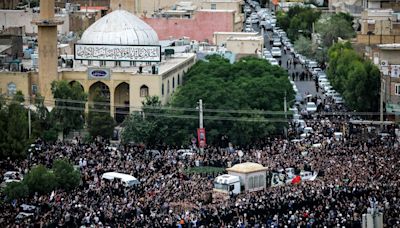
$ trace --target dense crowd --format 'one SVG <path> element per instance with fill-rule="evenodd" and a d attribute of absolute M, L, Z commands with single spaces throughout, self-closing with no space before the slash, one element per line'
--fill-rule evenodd
<path fill-rule="evenodd" d="M 399 140 L 395 137 L 393 127 L 386 130 L 390 133 L 384 137 L 374 133 L 371 126 L 351 126 L 347 117 L 320 116 L 316 115 L 306 121 L 308 126 L 313 126 L 314 133 L 308 135 L 302 140 L 294 140 L 278 138 L 268 138 L 248 148 L 240 148 L 245 152 L 242 161 L 258 162 L 268 168 L 268 174 L 284 168 L 293 167 L 303 171 L 306 167 L 319 173 L 318 178 L 314 181 L 303 182 L 297 185 L 287 185 L 268 187 L 263 191 L 241 194 L 222 201 L 212 200 L 213 179 L 216 175 L 185 174 L 184 169 L 198 165 L 226 167 L 230 164 L 238 164 L 238 155 L 224 148 L 210 147 L 205 149 L 203 154 L 198 153 L 182 158 L 174 147 L 159 146 L 160 154 L 150 154 L 141 146 L 121 146 L 117 148 L 111 148 L 100 142 L 90 144 L 74 143 L 63 143 L 49 144 L 39 141 L 36 146 L 41 147 L 41 152 L 31 154 L 28 159 L 21 161 L 6 160 L 1 163 L 0 171 L 15 170 L 25 175 L 34 164 L 43 164 L 50 168 L 55 159 L 66 158 L 79 167 L 82 181 L 79 187 L 71 192 L 57 191 L 52 195 L 37 195 L 12 203 L 4 203 L 0 212 L 0 227 L 77 227 L 81 226 L 110 227 L 124 226 L 131 227 L 232 227 L 361 227 L 362 214 L 374 203 L 384 215 L 384 222 L 387 227 L 400 227 L 399 156 Z M 116 181 L 110 182 L 101 179 L 101 174 L 110 171 L 115 171 L 132 175 L 140 180 L 140 185 L 130 188 L 126 188 Z M 18 222 L 15 218 L 19 211 L 21 203 L 38 206 L 35 216 Z M 298 126 L 294 122 L 288 131 L 290 138 L 299 138 Z M 333 132 L 345 132 L 340 140 L 335 139 Z M 321 107 L 326 107 L 323 100 Z"/>

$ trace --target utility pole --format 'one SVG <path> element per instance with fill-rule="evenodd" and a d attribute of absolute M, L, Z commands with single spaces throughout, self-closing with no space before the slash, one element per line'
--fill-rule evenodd
<path fill-rule="evenodd" d="M 284 103 L 284 109 L 285 119 L 287 119 L 287 101 L 286 92 L 285 90 Z"/>
<path fill-rule="evenodd" d="M 29 96 L 28 111 L 28 135 L 30 139 L 31 137 L 31 130 L 32 132 L 31 127 L 31 96 Z"/>
<path fill-rule="evenodd" d="M 203 128 L 203 106 L 202 99 L 199 99 L 199 128 Z"/>
<path fill-rule="evenodd" d="M 383 127 L 383 108 L 384 96 L 384 92 L 385 80 L 382 79 L 382 72 L 380 76 L 380 85 L 381 83 L 380 88 L 380 117 L 381 131 Z"/>

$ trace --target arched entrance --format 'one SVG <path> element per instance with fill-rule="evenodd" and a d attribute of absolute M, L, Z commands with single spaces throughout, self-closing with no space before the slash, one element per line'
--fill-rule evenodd
<path fill-rule="evenodd" d="M 121 123 L 129 113 L 130 100 L 129 99 L 129 84 L 125 82 L 121 82 L 115 89 L 114 97 L 115 111 L 115 119 L 117 123 Z"/>
<path fill-rule="evenodd" d="M 110 92 L 109 88 L 105 83 L 98 81 L 90 86 L 89 91 L 89 108 L 94 106 L 93 100 L 99 100 L 99 98 L 101 99 L 101 102 L 97 102 L 95 105 L 96 105 L 96 109 L 105 109 L 104 105 L 105 106 L 110 107 Z M 101 97 L 96 98 L 97 94 Z"/>
<path fill-rule="evenodd" d="M 71 87 L 75 85 L 78 85 L 82 90 L 83 92 L 84 90 L 84 86 L 83 88 L 82 84 L 77 81 L 73 80 L 74 81 L 71 81 L 68 83 Z"/>

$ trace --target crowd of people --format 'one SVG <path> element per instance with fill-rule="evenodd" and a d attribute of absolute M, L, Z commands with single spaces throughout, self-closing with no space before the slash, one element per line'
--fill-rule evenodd
<path fill-rule="evenodd" d="M 294 185 L 290 184 L 268 187 L 261 191 L 235 195 L 225 200 L 212 200 L 213 178 L 218 175 L 186 174 L 185 169 L 199 165 L 223 167 L 239 163 L 237 153 L 225 149 L 209 146 L 201 153 L 183 157 L 178 152 L 178 148 L 163 146 L 157 148 L 160 153 L 148 153 L 142 146 L 128 145 L 111 148 L 101 141 L 90 144 L 76 143 L 61 143 L 49 144 L 42 141 L 36 142 L 41 151 L 31 154 L 28 159 L 21 161 L 6 160 L 1 163 L 0 170 L 2 174 L 11 169 L 26 174 L 33 165 L 43 164 L 50 168 L 55 160 L 61 158 L 67 159 L 79 167 L 81 175 L 81 183 L 78 188 L 70 192 L 58 190 L 52 194 L 36 195 L 10 203 L 3 203 L 0 212 L 1 227 L 179 227 L 361 227 L 362 217 L 374 203 L 378 211 L 383 212 L 384 224 L 388 227 L 400 227 L 400 171 L 399 140 L 394 133 L 394 128 L 387 128 L 388 135 L 373 134 L 373 126 L 351 125 L 347 116 L 338 117 L 333 115 L 323 116 L 319 113 L 306 120 L 307 126 L 311 126 L 315 132 L 300 140 L 290 140 L 299 137 L 298 126 L 294 123 L 290 124 L 288 139 L 280 138 L 267 138 L 263 141 L 245 148 L 240 148 L 244 153 L 242 161 L 257 162 L 268 168 L 269 179 L 273 172 L 290 167 L 300 170 L 310 169 L 319 173 L 317 179 Z M 137 178 L 140 182 L 138 186 L 127 188 L 117 181 L 111 182 L 102 179 L 101 174 L 112 171 L 129 174 Z M 20 204 L 36 205 L 35 216 L 17 222 L 15 218 L 20 211 Z M 333 132 L 344 132 L 343 137 L 339 139 L 334 138 Z"/>

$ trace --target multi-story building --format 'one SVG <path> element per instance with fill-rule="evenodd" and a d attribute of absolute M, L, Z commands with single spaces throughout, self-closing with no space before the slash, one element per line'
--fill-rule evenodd
<path fill-rule="evenodd" d="M 378 45 L 379 52 L 375 55 L 378 57 L 378 60 L 382 74 L 381 75 L 381 81 L 383 84 L 384 104 L 385 102 L 386 113 L 396 117 L 396 118 L 400 118 L 400 44 L 399 43 L 395 44 L 384 44 Z"/>

